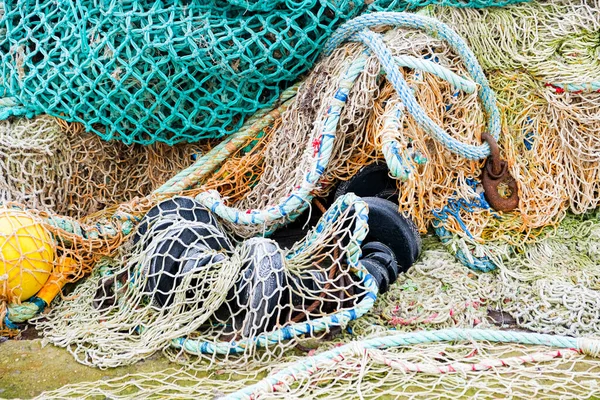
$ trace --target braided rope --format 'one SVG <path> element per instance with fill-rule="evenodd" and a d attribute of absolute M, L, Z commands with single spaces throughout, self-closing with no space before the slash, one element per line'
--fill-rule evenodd
<path fill-rule="evenodd" d="M 297 217 L 310 201 L 311 193 L 327 167 L 331 156 L 336 135 L 336 129 L 342 111 L 354 82 L 363 70 L 367 60 L 367 56 L 363 54 L 351 63 L 343 74 L 338 89 L 330 102 L 319 138 L 318 150 L 314 156 L 314 160 L 301 185 L 293 190 L 291 194 L 277 205 L 263 210 L 240 210 L 225 205 L 216 191 L 202 192 L 195 199 L 220 217 L 236 224 L 262 224 L 268 221 L 272 221 L 287 217 L 291 219 Z"/>
<path fill-rule="evenodd" d="M 328 55 L 337 47 L 346 40 L 361 41 L 378 57 L 390 81 L 410 113 L 420 126 L 451 151 L 472 160 L 479 160 L 485 158 L 489 155 L 489 147 L 486 143 L 476 146 L 465 144 L 451 137 L 431 119 L 417 102 L 401 73 L 394 66 L 391 53 L 386 47 L 381 36 L 366 29 L 373 26 L 392 25 L 422 30 L 431 35 L 446 40 L 464 61 L 467 70 L 474 80 L 481 88 L 478 94 L 486 112 L 488 119 L 487 129 L 494 138 L 498 140 L 501 127 L 499 111 L 497 107 L 495 95 L 488 82 L 475 56 L 463 39 L 447 25 L 429 17 L 406 13 L 381 12 L 360 16 L 344 24 L 336 31 L 325 45 L 324 54 Z"/>
<path fill-rule="evenodd" d="M 572 349 L 567 349 L 555 350 L 547 352 L 541 352 L 525 356 L 518 356 L 500 359 L 487 359 L 474 364 L 468 363 L 456 362 L 441 366 L 419 363 L 414 363 L 403 361 L 399 361 L 386 357 L 385 353 L 379 350 L 373 349 L 364 349 L 362 354 L 366 354 L 368 358 L 380 364 L 384 364 L 392 368 L 407 372 L 417 372 L 431 375 L 453 373 L 464 373 L 478 371 L 485 371 L 497 368 L 502 367 L 538 362 L 538 363 L 552 360 L 559 357 L 566 357 L 578 355 L 579 351 Z"/>
<path fill-rule="evenodd" d="M 489 118 L 488 127 L 494 137 L 498 138 L 500 129 L 499 112 L 496 105 L 495 96 L 474 56 L 461 38 L 448 27 L 430 18 L 404 13 L 377 13 L 361 17 L 343 25 L 334 35 L 326 47 L 326 54 L 347 39 L 361 40 L 378 57 L 383 69 L 410 113 L 421 126 L 449 149 L 469 159 L 481 159 L 489 156 L 489 147 L 486 143 L 476 146 L 464 144 L 449 136 L 429 118 L 417 102 L 396 64 L 406 63 L 423 70 L 434 71 L 438 75 L 473 93 L 477 83 L 482 89 L 479 94 Z M 330 103 L 319 139 L 318 149 L 313 162 L 302 183 L 276 205 L 263 209 L 240 210 L 236 208 L 226 206 L 216 191 L 205 192 L 198 195 L 195 199 L 210 209 L 220 217 L 235 224 L 251 225 L 271 222 L 285 218 L 293 220 L 307 207 L 312 197 L 311 192 L 315 187 L 328 165 L 336 135 L 336 128 L 342 111 L 354 82 L 366 65 L 367 55 L 363 54 L 351 63 L 343 75 L 338 89 Z M 367 30 L 359 30 L 372 25 L 380 25 L 387 23 L 424 29 L 429 33 L 446 39 L 459 53 L 465 61 L 470 74 L 475 78 L 475 83 L 448 73 L 446 69 L 435 67 L 429 62 L 416 62 L 411 58 L 394 58 L 380 36 Z M 390 143 L 384 149 L 394 176 L 408 177 L 402 165 L 406 161 L 400 161 L 399 156 L 395 155 L 396 145 Z"/>
<path fill-rule="evenodd" d="M 490 272 L 495 270 L 499 267 L 486 256 L 479 257 L 472 254 L 464 243 L 464 239 L 457 236 L 444 227 L 443 221 L 438 219 L 433 221 L 434 229 L 442 244 L 444 244 L 450 253 L 454 255 L 463 265 L 473 270 L 481 272 Z"/>
<path fill-rule="evenodd" d="M 569 92 L 591 92 L 600 91 L 600 81 L 591 81 L 593 82 L 581 83 L 549 83 L 546 85 L 556 89 Z"/>
<path fill-rule="evenodd" d="M 476 92 L 477 88 L 477 84 L 471 80 L 458 75 L 449 69 L 435 62 L 420 58 L 405 55 L 393 56 L 396 66 L 402 67 L 406 67 L 430 73 L 450 83 L 458 89 L 470 94 Z"/>
<path fill-rule="evenodd" d="M 464 198 L 452 198 L 448 199 L 447 204 L 441 209 L 432 211 L 435 218 L 432 223 L 436 234 L 447 249 L 453 255 L 465 266 L 473 270 L 481 272 L 490 272 L 497 269 L 497 265 L 488 256 L 476 256 L 469 251 L 466 240 L 473 240 L 473 236 L 463 221 L 461 215 L 461 211 L 473 212 L 477 210 L 489 210 L 493 212 L 485 198 L 484 193 L 478 193 L 477 190 L 478 181 L 472 179 L 467 181 L 470 187 L 471 195 L 468 200 Z M 458 224 L 464 233 L 465 239 L 454 234 L 446 228 L 445 223 L 452 217 Z"/>
<path fill-rule="evenodd" d="M 399 132 L 400 126 L 400 119 L 403 115 L 401 102 L 396 101 L 392 110 L 387 116 L 384 121 L 383 128 L 379 133 L 379 137 L 381 141 L 381 148 L 391 175 L 396 179 L 406 181 L 412 177 L 413 172 L 413 168 L 405 156 L 401 153 L 400 144 L 394 136 Z"/>
<path fill-rule="evenodd" d="M 27 301 L 20 304 L 12 304 L 8 305 L 6 314 L 4 318 L 4 323 L 7 328 L 12 329 L 18 329 L 17 323 L 22 323 L 27 321 L 43 311 L 47 304 L 41 299 L 34 296 Z"/>
<path fill-rule="evenodd" d="M 527 345 L 537 345 L 577 350 L 593 357 L 600 355 L 600 340 L 595 339 L 579 338 L 532 333 L 491 330 L 465 329 L 443 329 L 445 330 L 412 332 L 399 334 L 395 333 L 388 336 L 375 338 L 348 344 L 305 359 L 254 384 L 227 396 L 226 399 L 246 399 L 253 398 L 259 393 L 269 393 L 277 391 L 296 380 L 298 376 L 338 363 L 350 355 L 370 349 L 381 349 L 427 343 L 447 341 L 470 341 L 477 340 L 493 342 L 526 344 Z"/>

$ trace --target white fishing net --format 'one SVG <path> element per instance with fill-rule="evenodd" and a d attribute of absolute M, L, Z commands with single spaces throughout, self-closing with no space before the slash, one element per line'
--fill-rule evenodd
<path fill-rule="evenodd" d="M 348 311 L 352 315 L 361 302 L 372 298 L 371 288 L 363 285 L 357 262 L 357 250 L 366 233 L 363 211 L 357 208 L 360 204 L 343 203 L 346 196 L 332 206 L 305 239 L 288 250 L 282 250 L 274 240 L 263 238 L 253 238 L 234 245 L 210 211 L 189 198 L 177 197 L 160 203 L 147 214 L 130 241 L 113 260 L 100 263 L 91 277 L 77 287 L 68 300 L 57 303 L 50 315 L 36 324 L 45 331 L 45 340 L 68 348 L 81 363 L 102 367 L 108 367 L 134 363 L 160 350 L 165 350 L 173 361 L 184 351 L 211 359 L 217 356 L 235 356 L 236 362 L 241 362 L 238 352 L 245 358 L 268 359 L 294 347 L 304 332 L 320 338 L 347 317 L 338 314 Z M 394 264 L 397 271 L 393 254 L 385 254 Z M 329 325 L 321 320 L 328 317 Z"/>
<path fill-rule="evenodd" d="M 17 202 L 28 208 L 81 218 L 119 203 L 145 196 L 192 162 L 206 150 L 199 145 L 180 145 L 171 147 L 164 145 L 140 146 L 127 146 L 121 143 L 103 141 L 96 135 L 84 132 L 82 125 L 67 123 L 48 116 L 40 116 L 33 119 L 15 118 L 0 122 L 0 202 Z"/>

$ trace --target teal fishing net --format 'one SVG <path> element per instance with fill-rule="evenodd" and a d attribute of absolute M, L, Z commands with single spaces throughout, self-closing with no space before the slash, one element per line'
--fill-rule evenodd
<path fill-rule="evenodd" d="M 106 140 L 117 139 L 127 143 L 149 144 L 156 141 L 172 144 L 184 141 L 192 142 L 209 137 L 219 137 L 235 131 L 241 126 L 245 117 L 274 102 L 281 90 L 312 66 L 324 42 L 336 26 L 359 12 L 363 0 L 309 0 L 265 1 L 220 0 L 166 1 L 44 0 L 5 2 L 0 11 L 0 96 L 12 99 L 11 106 L 0 111 L 0 116 L 48 114 L 83 123 L 87 131 L 93 131 Z"/>
<path fill-rule="evenodd" d="M 106 140 L 116 139 L 128 144 L 195 142 L 205 138 L 217 138 L 236 131 L 247 117 L 263 107 L 271 106 L 284 88 L 312 67 L 326 40 L 338 25 L 363 11 L 402 10 L 432 3 L 459 6 L 504 5 L 518 0 L 433 1 L 429 0 L 278 0 L 270 1 L 248 0 L 127 1 L 107 0 L 24 0 L 0 4 L 0 120 L 15 115 L 32 116 L 43 113 L 84 124 L 85 128 Z"/>

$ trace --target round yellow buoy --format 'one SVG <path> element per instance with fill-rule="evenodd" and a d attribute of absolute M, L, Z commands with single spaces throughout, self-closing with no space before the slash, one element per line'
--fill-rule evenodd
<path fill-rule="evenodd" d="M 40 222 L 36 220 L 29 214 L 21 210 L 0 208 L 0 300 L 6 300 L 10 302 L 16 302 L 25 300 L 36 294 L 45 283 L 53 269 L 54 253 L 53 243 L 48 233 Z"/>

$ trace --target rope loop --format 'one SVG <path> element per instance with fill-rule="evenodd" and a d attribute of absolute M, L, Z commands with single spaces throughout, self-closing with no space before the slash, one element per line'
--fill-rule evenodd
<path fill-rule="evenodd" d="M 407 110 L 421 127 L 452 152 L 471 160 L 480 160 L 488 157 L 490 153 L 489 144 L 473 145 L 465 144 L 453 138 L 430 118 L 416 100 L 408 84 L 396 66 L 395 58 L 385 44 L 381 35 L 367 29 L 374 26 L 389 25 L 423 30 L 430 35 L 446 40 L 464 61 L 468 72 L 481 89 L 477 94 L 484 107 L 487 118 L 487 129 L 490 135 L 498 140 L 501 128 L 499 111 L 497 107 L 495 95 L 490 86 L 475 56 L 463 39 L 447 25 L 434 19 L 409 13 L 381 12 L 361 16 L 342 25 L 332 36 L 325 46 L 324 54 L 328 55 L 337 47 L 345 41 L 358 41 L 364 44 L 379 60 L 389 79 Z"/>

